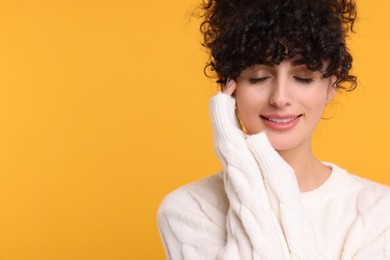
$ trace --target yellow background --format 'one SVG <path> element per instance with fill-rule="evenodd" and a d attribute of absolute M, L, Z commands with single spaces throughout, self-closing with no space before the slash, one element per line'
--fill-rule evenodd
<path fill-rule="evenodd" d="M 102 0 L 34 1 L 0 1 L 0 260 L 105 259 L 165 259 L 156 224 L 156 210 L 164 195 L 179 186 L 215 173 L 221 167 L 213 152 L 207 105 L 209 98 L 216 90 L 215 83 L 203 76 L 203 66 L 207 56 L 200 45 L 199 20 L 190 19 L 190 12 L 201 0 L 147 1 Z M 390 127 L 389 121 L 390 77 L 389 67 L 390 57 L 389 15 L 390 5 L 388 0 L 359 0 L 360 20 L 356 27 L 358 33 L 352 36 L 351 47 L 355 59 L 354 72 L 359 78 L 359 88 L 353 93 L 340 95 L 329 107 L 327 114 L 334 119 L 322 122 L 315 136 L 316 153 L 320 159 L 333 162 L 361 176 L 390 185 L 388 152 Z"/>

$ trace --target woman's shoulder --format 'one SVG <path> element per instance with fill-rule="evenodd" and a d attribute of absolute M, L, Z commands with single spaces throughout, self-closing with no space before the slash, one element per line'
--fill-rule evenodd
<path fill-rule="evenodd" d="M 349 173 L 350 180 L 360 187 L 360 193 L 364 193 L 367 197 L 367 195 L 375 197 L 386 197 L 389 201 L 390 199 L 390 187 L 386 185 L 380 183 L 358 175 L 357 174 Z"/>
<path fill-rule="evenodd" d="M 358 200 L 358 204 L 359 210 L 362 214 L 373 213 L 380 214 L 381 211 L 386 218 L 390 218 L 390 187 L 356 175 L 352 176 L 357 182 L 361 184 L 363 188 L 361 190 L 359 194 Z"/>
<path fill-rule="evenodd" d="M 387 195 L 390 191 L 390 187 L 380 183 L 371 180 L 367 178 L 365 178 L 354 173 L 349 172 L 345 169 L 333 163 L 325 162 L 324 163 L 332 168 L 332 173 L 334 173 L 336 177 L 337 182 L 341 182 L 342 184 L 347 185 L 351 188 L 358 189 L 356 190 L 362 191 L 364 190 L 373 192 L 374 193 L 383 193 Z"/>
<path fill-rule="evenodd" d="M 363 214 L 370 212 L 377 212 L 377 210 L 383 211 L 390 218 L 390 187 L 386 185 L 382 184 L 352 173 L 349 173 L 345 170 L 337 166 L 333 167 L 337 167 L 337 171 L 344 172 L 345 176 L 345 182 L 348 186 L 357 191 L 357 199 L 358 207 L 359 211 Z"/>
<path fill-rule="evenodd" d="M 228 208 L 228 200 L 225 192 L 223 180 L 221 174 L 222 169 L 220 172 L 186 184 L 171 191 L 164 197 L 159 206 L 158 212 L 160 213 L 172 210 L 179 210 L 183 212 L 190 212 L 194 214 L 207 214 L 213 211 L 219 212 L 225 214 Z"/>
<path fill-rule="evenodd" d="M 390 187 L 360 176 L 356 174 L 348 172 L 347 170 L 333 163 L 327 162 L 322 163 L 332 168 L 332 173 L 326 182 L 314 191 L 302 194 L 302 197 L 305 204 L 310 205 L 317 205 L 319 201 L 327 202 L 331 200 L 340 203 L 347 203 L 351 205 L 355 205 L 357 211 L 363 214 L 376 211 L 375 209 L 382 208 L 387 208 L 389 213 L 385 213 L 390 215 Z"/>
<path fill-rule="evenodd" d="M 388 250 L 390 245 L 389 240 L 386 239 L 390 233 L 390 187 L 355 174 L 348 174 L 348 178 L 350 185 L 358 188 L 356 199 L 356 205 L 355 202 L 357 213 L 356 217 L 350 228 L 349 235 L 347 239 L 349 247 L 349 253 L 344 247 L 344 253 L 347 255 L 351 253 L 356 254 L 356 259 L 369 259 L 366 257 L 376 255 L 383 252 L 380 250 Z M 360 252 L 357 255 L 351 248 L 357 247 L 356 241 L 359 241 Z M 360 238 L 360 241 L 355 239 Z"/>
<path fill-rule="evenodd" d="M 159 206 L 157 213 L 157 225 L 166 253 L 168 259 L 216 259 L 218 254 L 226 243 L 226 217 L 228 205 L 226 194 L 224 192 L 224 186 L 222 177 L 218 173 L 184 185 L 171 191 L 164 197 Z"/>

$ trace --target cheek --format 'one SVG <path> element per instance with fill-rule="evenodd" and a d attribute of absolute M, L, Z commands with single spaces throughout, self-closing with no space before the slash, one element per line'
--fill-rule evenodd
<path fill-rule="evenodd" d="M 253 91 L 238 91 L 236 94 L 237 107 L 240 118 L 246 129 L 250 133 L 254 133 L 259 131 L 260 124 L 259 115 L 259 111 L 261 111 L 261 108 L 265 106 L 266 99 L 264 94 Z"/>
<path fill-rule="evenodd" d="M 306 109 L 312 117 L 314 117 L 318 120 L 320 120 L 323 114 L 325 108 L 326 102 L 326 93 L 315 93 L 314 95 L 310 95 L 306 96 L 305 100 L 306 104 Z"/>
<path fill-rule="evenodd" d="M 241 88 L 237 88 L 236 95 L 237 108 L 242 116 L 246 116 L 246 114 L 251 114 L 256 113 L 263 102 L 262 97 L 263 96 L 258 93 L 257 93 L 250 88 L 246 88 L 245 87 Z"/>

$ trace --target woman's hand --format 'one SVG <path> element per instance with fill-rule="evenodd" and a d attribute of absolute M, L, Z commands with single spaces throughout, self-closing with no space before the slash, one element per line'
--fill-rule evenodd
<path fill-rule="evenodd" d="M 232 96 L 232 95 L 236 89 L 236 84 L 235 80 L 233 80 L 229 78 L 222 91 L 222 93 L 226 94 L 230 96 Z"/>

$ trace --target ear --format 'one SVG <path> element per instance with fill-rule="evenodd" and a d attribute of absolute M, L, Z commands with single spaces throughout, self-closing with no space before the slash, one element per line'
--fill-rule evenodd
<path fill-rule="evenodd" d="M 336 81 L 336 77 L 335 76 L 331 76 L 330 78 L 327 94 L 326 100 L 326 104 L 327 104 L 332 100 L 336 93 L 337 92 L 335 84 Z"/>

